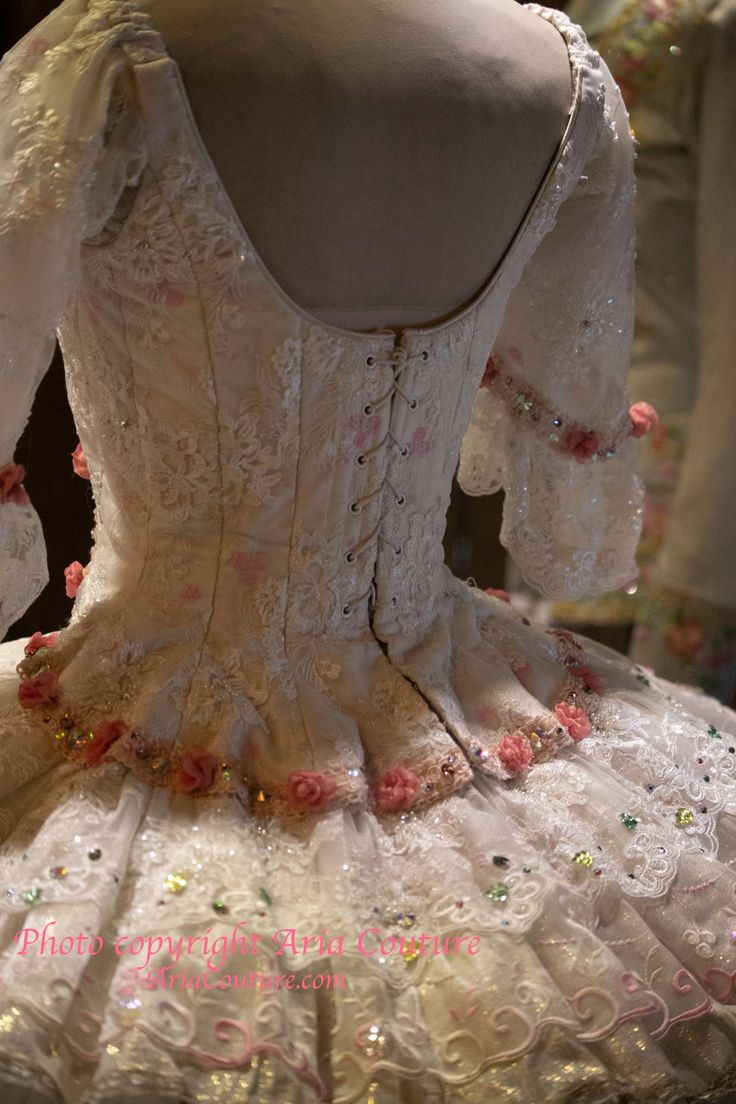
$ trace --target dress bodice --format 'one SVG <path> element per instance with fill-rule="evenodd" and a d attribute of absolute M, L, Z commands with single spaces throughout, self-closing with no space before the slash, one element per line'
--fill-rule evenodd
<path fill-rule="evenodd" d="M 58 321 L 71 401 L 97 504 L 94 549 L 67 629 L 22 664 L 23 679 L 52 678 L 54 691 L 36 703 L 66 754 L 90 761 L 89 743 L 150 780 L 195 792 L 232 791 L 258 809 L 292 809 L 363 799 L 399 769 L 423 801 L 462 786 L 474 769 L 505 774 L 494 750 L 503 731 L 525 725 L 538 733 L 540 753 L 564 733 L 519 681 L 504 606 L 454 579 L 443 564 L 442 537 L 454 470 L 472 494 L 506 486 L 505 539 L 540 586 L 571 592 L 627 580 L 636 536 L 638 487 L 631 471 L 630 420 L 623 385 L 631 299 L 631 156 L 626 117 L 611 78 L 564 15 L 529 6 L 557 26 L 567 42 L 575 92 L 562 145 L 499 268 L 469 307 L 437 326 L 360 333 L 326 325 L 292 302 L 261 263 L 222 186 L 194 124 L 178 69 L 144 14 L 120 0 L 91 0 L 89 6 L 69 1 L 65 43 L 30 42 L 17 58 L 23 81 L 38 58 L 72 56 L 106 106 L 95 120 L 80 108 L 74 143 L 51 174 L 50 205 L 80 203 L 72 294 Z M 398 717 L 409 741 L 399 756 L 392 739 Z M 82 185 L 78 158 L 92 149 L 96 158 Z M 36 156 L 59 158 L 52 133 Z M 553 647 L 544 693 L 555 687 Z"/>

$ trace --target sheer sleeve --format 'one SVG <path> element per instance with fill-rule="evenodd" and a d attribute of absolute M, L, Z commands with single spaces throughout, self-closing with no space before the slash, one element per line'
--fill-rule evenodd
<path fill-rule="evenodd" d="M 624 104 L 608 70 L 601 62 L 602 124 L 581 172 L 528 262 L 510 296 L 503 322 L 473 407 L 472 418 L 461 448 L 458 482 L 472 496 L 505 490 L 501 539 L 529 583 L 550 598 L 574 598 L 621 586 L 637 575 L 634 557 L 640 532 L 642 488 L 635 471 L 634 438 L 656 417 L 646 403 L 629 410 L 626 387 L 634 307 L 633 145 Z"/>
<path fill-rule="evenodd" d="M 40 591 L 47 580 L 45 547 L 40 522 L 22 486 L 23 468 L 13 463 L 14 447 L 24 427 L 36 389 L 52 358 L 56 325 L 78 285 L 81 241 L 102 229 L 124 190 L 138 179 L 144 158 L 143 137 L 135 110 L 124 43 L 135 30 L 122 4 L 68 0 L 17 44 L 0 63 L 0 421 L 0 640 Z"/>

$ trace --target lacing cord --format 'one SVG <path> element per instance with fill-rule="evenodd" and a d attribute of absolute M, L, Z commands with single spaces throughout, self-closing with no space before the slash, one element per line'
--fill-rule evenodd
<path fill-rule="evenodd" d="M 388 357 L 369 355 L 366 359 L 366 364 L 373 367 L 381 358 L 393 366 L 393 379 L 391 385 L 383 395 L 363 405 L 363 413 L 369 416 L 393 400 L 395 394 L 400 395 L 412 412 L 418 408 L 419 402 L 415 396 L 411 396 L 400 384 L 399 379 L 401 373 L 410 360 L 418 359 L 426 363 L 429 359 L 429 352 L 425 350 L 409 354 L 405 348 L 394 348 Z M 395 488 L 385 476 L 379 486 L 352 501 L 349 507 L 350 513 L 357 514 L 387 487 L 393 495 L 396 505 L 400 508 L 406 504 L 406 495 Z M 409 447 L 397 438 L 389 426 L 381 441 L 368 448 L 363 449 L 354 459 L 359 466 L 365 466 L 370 456 L 383 450 L 389 440 L 395 445 L 401 457 L 406 458 L 410 451 Z M 364 549 L 377 537 L 392 548 L 397 556 L 402 555 L 403 549 L 386 538 L 379 531 L 381 524 L 380 520 L 371 532 L 351 547 L 345 555 L 346 562 L 353 563 Z M 368 597 L 375 602 L 376 592 L 375 583 L 371 582 L 364 592 L 354 597 L 342 609 L 343 616 L 348 617 L 352 615 L 354 607 L 359 605 Z M 391 604 L 396 605 L 397 599 L 392 597 Z"/>
<path fill-rule="evenodd" d="M 389 439 L 395 444 L 402 458 L 408 456 L 410 451 L 408 447 L 400 441 L 390 428 L 389 428 L 381 440 L 377 444 L 363 450 L 355 457 L 356 463 L 360 466 L 364 466 L 367 462 L 369 456 L 383 449 L 386 443 Z"/>
<path fill-rule="evenodd" d="M 345 558 L 346 562 L 351 563 L 355 562 L 358 557 L 372 541 L 377 534 L 380 527 L 380 519 L 371 532 L 366 535 L 345 554 Z"/>

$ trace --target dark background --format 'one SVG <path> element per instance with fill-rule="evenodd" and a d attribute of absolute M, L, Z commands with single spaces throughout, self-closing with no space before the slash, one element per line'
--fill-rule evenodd
<path fill-rule="evenodd" d="M 41 519 L 47 544 L 50 582 L 22 618 L 10 628 L 8 639 L 30 636 L 36 630 L 50 632 L 66 624 L 73 603 L 65 595 L 64 568 L 75 559 L 86 565 L 90 552 L 93 503 L 89 483 L 73 474 L 70 455 L 78 441 L 66 395 L 63 364 L 57 348 L 53 362 L 37 393 L 30 420 L 16 450 L 16 460 L 26 467 L 25 486 Z M 496 538 L 500 525 L 501 496 L 468 498 L 454 486 L 445 539 L 447 561 L 454 573 L 464 578 L 472 575 L 480 586 L 503 586 L 504 556 Z M 57 5 L 51 0 L 11 0 L 0 15 L 0 54 L 8 49 Z"/>
<path fill-rule="evenodd" d="M 67 401 L 62 360 L 57 350 L 51 367 L 38 390 L 31 418 L 16 450 L 16 459 L 26 467 L 25 486 L 41 518 L 47 545 L 50 583 L 24 616 L 9 629 L 8 639 L 28 636 L 37 629 L 50 632 L 66 623 L 73 603 L 65 595 L 64 567 L 75 559 L 85 564 L 89 558 L 92 502 L 89 483 L 73 474 L 70 455 L 77 443 L 77 436 Z M 57 5 L 49 0 L 8 0 L 0 16 L 0 51 L 4 52 Z"/>

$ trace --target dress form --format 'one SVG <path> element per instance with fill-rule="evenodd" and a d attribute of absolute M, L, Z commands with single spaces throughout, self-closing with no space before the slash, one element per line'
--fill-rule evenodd
<path fill-rule="evenodd" d="M 556 29 L 510 0 L 461 0 L 450 6 L 439 0 L 367 0 L 359 5 L 318 0 L 147 0 L 144 4 L 181 68 L 196 122 L 236 210 L 264 262 L 284 290 L 306 310 L 332 324 L 358 330 L 425 324 L 443 319 L 470 301 L 500 262 L 558 148 L 570 106 L 571 84 L 566 48 Z"/>

